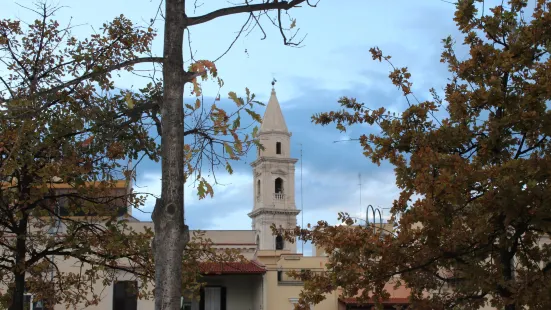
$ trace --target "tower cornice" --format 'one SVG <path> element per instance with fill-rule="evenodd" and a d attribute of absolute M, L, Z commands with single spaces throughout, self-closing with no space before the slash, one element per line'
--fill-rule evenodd
<path fill-rule="evenodd" d="M 281 214 L 297 216 L 301 211 L 296 209 L 292 209 L 266 208 L 259 208 L 247 214 L 250 218 L 254 218 L 262 214 Z"/>
<path fill-rule="evenodd" d="M 263 137 L 261 136 L 276 134 L 281 135 L 285 135 L 289 137 L 293 136 L 292 135 L 292 133 L 287 131 L 275 130 L 264 130 L 266 131 L 258 132 L 257 135 L 259 137 Z"/>
<path fill-rule="evenodd" d="M 264 162 L 283 163 L 290 163 L 295 164 L 298 160 L 299 159 L 291 158 L 274 157 L 270 156 L 263 156 L 259 158 L 258 158 L 254 161 L 250 163 L 251 167 L 255 167 Z"/>

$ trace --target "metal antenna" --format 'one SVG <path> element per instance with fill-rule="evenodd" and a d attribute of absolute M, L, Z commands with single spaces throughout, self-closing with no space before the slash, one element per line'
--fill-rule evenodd
<path fill-rule="evenodd" d="M 360 216 L 361 218 L 362 210 L 362 182 L 361 173 L 358 173 L 359 185 L 360 194 L 359 192 L 360 199 Z"/>
<path fill-rule="evenodd" d="M 303 175 L 302 170 L 303 152 L 302 143 L 300 143 L 300 187 L 301 207 L 301 229 L 304 229 L 304 217 L 303 198 L 303 186 L 302 177 Z M 304 256 L 304 244 L 305 242 L 303 240 L 302 245 L 302 252 L 301 252 Z"/>
<path fill-rule="evenodd" d="M 368 205 L 366 209 L 366 228 L 372 228 L 374 234 L 377 233 L 377 224 L 380 224 L 379 225 L 379 235 L 380 237 L 383 233 L 383 222 L 381 210 L 378 208 L 373 207 L 372 205 Z M 371 223 L 370 224 L 369 217 L 370 219 L 369 214 L 370 209 L 372 212 L 372 218 L 373 222 Z M 378 216 L 378 223 L 377 222 L 377 214 Z"/>

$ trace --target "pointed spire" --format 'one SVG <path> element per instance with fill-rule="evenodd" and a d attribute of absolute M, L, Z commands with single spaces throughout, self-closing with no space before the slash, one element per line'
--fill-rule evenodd
<path fill-rule="evenodd" d="M 287 133 L 288 131 L 285 120 L 282 113 L 276 94 L 275 90 L 272 86 L 272 88 L 271 94 L 266 110 L 264 114 L 262 123 L 259 133 L 266 132 L 274 131 L 283 132 Z M 275 78 L 271 85 L 274 86 L 275 82 Z"/>

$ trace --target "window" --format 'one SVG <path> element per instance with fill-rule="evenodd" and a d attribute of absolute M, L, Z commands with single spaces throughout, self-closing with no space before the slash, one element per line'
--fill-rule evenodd
<path fill-rule="evenodd" d="M 276 154 L 281 154 L 281 142 L 276 142 Z"/>
<path fill-rule="evenodd" d="M 282 236 L 280 235 L 278 235 L 275 240 L 276 244 L 276 250 L 283 250 L 284 246 L 284 242 Z"/>
<path fill-rule="evenodd" d="M 199 307 L 200 310 L 226 310 L 226 287 L 211 287 L 207 286 L 207 287 L 202 288 L 200 293 L 201 297 Z"/>
<path fill-rule="evenodd" d="M 261 193 L 261 182 L 259 179 L 257 182 L 257 197 L 260 197 Z"/>
<path fill-rule="evenodd" d="M 283 277 L 283 271 L 279 270 L 277 272 L 277 278 L 278 282 L 281 282 Z"/>
<path fill-rule="evenodd" d="M 28 293 L 24 294 L 24 302 L 23 306 L 25 310 L 45 310 L 46 308 L 44 303 L 42 300 L 34 301 L 33 295 Z"/>
<path fill-rule="evenodd" d="M 181 303 L 180 310 L 191 310 L 192 308 L 192 303 L 184 300 L 184 297 L 181 297 Z"/>
<path fill-rule="evenodd" d="M 260 248 L 260 238 L 257 234 L 256 241 L 256 249 L 259 250 Z"/>
<path fill-rule="evenodd" d="M 137 281 L 118 281 L 114 283 L 113 304 L 113 310 L 137 310 Z"/>
<path fill-rule="evenodd" d="M 275 193 L 283 193 L 283 180 L 280 178 L 276 178 L 275 183 Z"/>
<path fill-rule="evenodd" d="M 198 300 L 194 300 L 189 296 L 185 295 L 187 296 L 181 296 L 181 299 L 180 306 L 179 310 L 197 310 L 199 305 L 199 301 Z"/>
<path fill-rule="evenodd" d="M 23 306 L 25 310 L 32 310 L 33 307 L 32 302 L 33 296 L 30 294 L 25 294 L 24 297 L 24 304 Z"/>

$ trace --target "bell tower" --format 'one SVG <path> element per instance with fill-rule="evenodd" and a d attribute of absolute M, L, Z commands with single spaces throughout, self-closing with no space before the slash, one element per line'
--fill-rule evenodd
<path fill-rule="evenodd" d="M 254 204 L 253 211 L 248 214 L 252 221 L 252 229 L 256 231 L 257 242 L 260 250 L 284 250 L 296 254 L 296 243 L 287 242 L 280 236 L 274 236 L 270 226 L 274 224 L 285 229 L 294 229 L 297 224 L 297 216 L 300 212 L 295 206 L 295 164 L 298 160 L 290 157 L 290 142 L 291 134 L 288 130 L 274 88 L 272 88 L 271 95 L 263 117 L 262 125 L 257 135 L 264 150 L 258 149 L 257 158 L 251 165 L 253 169 L 254 183 Z"/>

